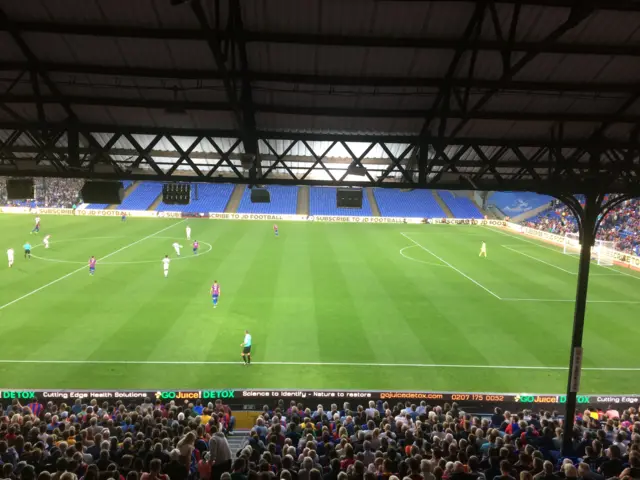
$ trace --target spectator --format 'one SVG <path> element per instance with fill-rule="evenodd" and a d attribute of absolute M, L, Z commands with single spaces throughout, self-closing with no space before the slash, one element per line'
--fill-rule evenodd
<path fill-rule="evenodd" d="M 578 466 L 578 477 L 585 480 L 605 480 L 603 476 L 596 473 L 592 472 L 588 464 L 582 461 Z"/>
<path fill-rule="evenodd" d="M 232 454 L 228 443 L 223 433 L 221 432 L 214 426 L 212 430 L 212 435 L 209 444 L 209 461 L 212 466 L 211 472 L 213 480 L 220 480 L 222 473 L 231 471 L 231 464 Z"/>
<path fill-rule="evenodd" d="M 186 480 L 188 476 L 189 471 L 180 460 L 181 455 L 179 449 L 173 449 L 169 455 L 170 459 L 169 463 L 164 466 L 163 471 L 169 478 L 171 480 Z"/>
<path fill-rule="evenodd" d="M 166 475 L 161 473 L 162 464 L 159 459 L 153 459 L 150 463 L 149 468 L 149 472 L 146 472 L 141 475 L 140 480 L 169 480 L 169 477 Z"/>
<path fill-rule="evenodd" d="M 624 465 L 621 459 L 620 450 L 616 445 L 611 445 L 606 452 L 608 459 L 601 464 L 599 471 L 605 478 L 609 478 L 618 476 L 622 471 L 624 469 Z"/>
<path fill-rule="evenodd" d="M 511 476 L 511 472 L 512 470 L 511 465 L 508 460 L 502 460 L 500 463 L 500 475 L 495 477 L 494 480 L 515 480 L 513 476 Z"/>

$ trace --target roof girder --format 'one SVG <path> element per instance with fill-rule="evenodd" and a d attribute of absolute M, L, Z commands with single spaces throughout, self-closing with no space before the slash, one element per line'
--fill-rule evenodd
<path fill-rule="evenodd" d="M 474 44 L 469 41 L 463 42 L 458 37 L 398 37 L 342 35 L 273 32 L 245 30 L 240 36 L 248 43 L 270 43 L 339 46 L 454 50 L 462 46 L 467 50 L 475 47 L 480 50 L 504 52 L 506 41 L 480 39 Z M 201 30 L 193 29 L 122 26 L 98 24 L 59 23 L 36 21 L 13 22 L 19 30 L 24 32 L 120 38 L 141 38 L 145 39 L 206 41 L 206 36 Z M 555 43 L 541 46 L 538 42 L 522 41 L 515 41 L 508 46 L 512 52 L 570 54 L 616 56 L 640 56 L 640 45 L 634 44 L 608 45 L 600 43 L 567 42 Z M 214 29 L 221 39 L 227 40 L 236 37 L 237 33 Z M 638 7 L 635 11 L 640 11 L 640 3 Z M 6 29 L 0 25 L 0 30 Z"/>

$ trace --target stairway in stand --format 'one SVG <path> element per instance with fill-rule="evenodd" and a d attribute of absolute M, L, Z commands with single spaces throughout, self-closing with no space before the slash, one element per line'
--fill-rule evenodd
<path fill-rule="evenodd" d="M 227 437 L 228 442 L 232 453 L 233 458 L 235 459 L 237 453 L 242 447 L 245 443 L 249 436 L 250 431 L 246 430 L 235 430 L 232 435 Z"/>

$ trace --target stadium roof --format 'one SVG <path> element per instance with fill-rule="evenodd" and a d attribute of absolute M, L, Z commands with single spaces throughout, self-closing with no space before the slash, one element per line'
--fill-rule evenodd
<path fill-rule="evenodd" d="M 410 177 L 423 185 L 465 175 L 474 182 L 533 182 L 552 177 L 561 181 L 586 171 L 614 170 L 628 182 L 640 182 L 637 153 L 640 113 L 640 2 L 615 0 L 490 0 L 473 2 L 457 0 L 134 0 L 34 0 L 0 3 L 0 160 L 13 169 L 17 159 L 36 158 L 39 163 L 61 169 L 90 166 L 107 159 L 125 168 L 146 168 L 155 173 L 187 173 L 207 176 L 240 174 L 242 154 L 260 154 L 262 176 L 266 169 L 273 178 L 299 180 L 311 165 L 305 180 L 350 180 L 345 168 L 362 160 L 374 182 L 408 182 Z"/>

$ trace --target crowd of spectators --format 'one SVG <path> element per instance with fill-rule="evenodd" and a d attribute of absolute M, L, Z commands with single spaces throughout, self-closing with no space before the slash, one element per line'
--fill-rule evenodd
<path fill-rule="evenodd" d="M 218 477 L 231 469 L 231 451 L 225 436 L 231 434 L 234 422 L 230 408 L 218 401 L 204 405 L 199 401 L 194 404 L 178 406 L 173 401 L 166 404 L 148 399 L 141 405 L 127 406 L 121 402 L 99 404 L 95 399 L 86 405 L 77 400 L 71 405 L 42 404 L 35 401 L 23 406 L 16 399 L 4 409 L 0 404 L 0 479 L 15 480 L 106 480 L 181 480 Z"/>
<path fill-rule="evenodd" d="M 572 442 L 574 457 L 560 457 L 562 442 L 562 421 L 556 412 L 535 413 L 527 411 L 512 414 L 497 408 L 492 416 L 472 416 L 461 411 L 456 404 L 432 407 L 423 402 L 418 406 L 407 403 L 393 406 L 378 401 L 351 410 L 347 403 L 340 411 L 335 404 L 327 411 L 320 404 L 315 411 L 292 403 L 286 410 L 282 403 L 274 412 L 267 407 L 258 419 L 245 448 L 240 451 L 233 467 L 233 474 L 268 480 L 277 477 L 284 480 L 555 480 L 574 478 L 597 480 L 616 477 L 621 479 L 640 478 L 640 432 L 640 418 L 634 409 L 620 413 L 612 409 L 600 413 L 586 411 L 578 415 Z"/>
<path fill-rule="evenodd" d="M 34 186 L 35 198 L 16 201 L 10 201 L 7 199 L 6 184 L 6 178 L 0 177 L 0 205 L 7 206 L 22 206 L 56 208 L 70 208 L 75 204 L 81 203 L 81 199 L 79 199 L 79 193 L 85 181 L 81 179 L 39 178 L 34 179 Z"/>
<path fill-rule="evenodd" d="M 339 480 L 567 480 L 571 479 L 600 480 L 615 478 L 626 480 L 640 478 L 640 417 L 635 409 L 619 412 L 613 409 L 603 412 L 586 411 L 578 415 L 572 440 L 573 456 L 561 458 L 562 420 L 556 412 L 504 412 L 497 408 L 491 416 L 473 416 L 462 411 L 456 404 L 436 406 L 373 402 L 352 410 L 350 406 L 310 409 L 294 402 L 287 406 L 282 400 L 272 409 L 266 405 L 239 451 L 233 456 L 226 437 L 232 428 L 232 411 L 220 401 L 204 406 L 200 403 L 180 405 L 147 400 L 141 405 L 127 407 L 122 403 L 100 405 L 95 400 L 84 406 L 79 400 L 72 406 L 34 403 L 23 406 L 16 401 L 0 414 L 0 478 L 15 480 L 105 480 Z"/>
<path fill-rule="evenodd" d="M 623 252 L 630 253 L 640 256 L 640 198 L 635 198 L 624 202 L 606 215 L 601 224 L 597 238 L 606 241 L 613 241 L 616 249 Z M 526 226 L 543 230 L 560 235 L 568 233 L 577 233 L 577 224 L 573 215 L 565 205 L 556 201 L 550 209 L 525 222 Z"/>

